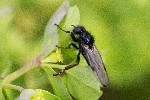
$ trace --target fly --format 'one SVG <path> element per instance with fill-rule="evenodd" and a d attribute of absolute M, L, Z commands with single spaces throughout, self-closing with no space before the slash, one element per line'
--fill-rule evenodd
<path fill-rule="evenodd" d="M 72 25 L 74 28 L 72 32 L 64 30 L 58 25 L 57 24 L 53 24 L 55 25 L 61 29 L 63 31 L 67 33 L 70 33 L 70 35 L 73 41 L 79 44 L 79 46 L 75 45 L 77 44 L 71 43 L 70 43 L 68 47 L 64 47 L 66 48 L 70 48 L 71 46 L 77 49 L 78 50 L 79 50 L 76 60 L 76 63 L 68 66 L 66 67 L 58 73 L 56 74 L 52 74 L 55 76 L 59 75 L 67 70 L 74 67 L 78 65 L 80 61 L 80 54 L 82 54 L 86 60 L 88 64 L 91 68 L 96 74 L 98 78 L 102 85 L 106 87 L 107 85 L 108 87 L 108 78 L 105 66 L 101 57 L 98 51 L 98 50 L 95 45 L 94 42 L 95 41 L 91 34 L 87 31 L 86 30 L 83 26 L 76 26 Z M 77 35 L 80 37 L 75 37 L 75 35 Z"/>

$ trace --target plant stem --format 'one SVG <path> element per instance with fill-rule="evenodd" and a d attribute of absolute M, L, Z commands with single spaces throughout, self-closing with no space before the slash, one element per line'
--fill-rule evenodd
<path fill-rule="evenodd" d="M 51 64 L 47 63 L 49 64 L 41 64 L 41 66 L 47 66 L 52 68 L 63 69 L 68 65 L 63 65 L 55 64 Z"/>
<path fill-rule="evenodd" d="M 25 73 L 34 68 L 38 67 L 39 64 L 40 66 L 40 60 L 41 59 L 37 58 L 36 59 L 30 62 L 16 71 L 10 74 L 4 78 L 3 83 L 3 84 L 7 84 L 11 83 L 11 82 Z"/>

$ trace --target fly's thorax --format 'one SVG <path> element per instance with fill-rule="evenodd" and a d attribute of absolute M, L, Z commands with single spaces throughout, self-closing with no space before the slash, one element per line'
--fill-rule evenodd
<path fill-rule="evenodd" d="M 89 35 L 91 34 L 87 31 L 85 32 L 84 32 L 80 35 L 81 43 L 87 46 L 88 46 L 89 49 L 92 49 L 93 47 L 94 41 L 94 37 L 93 39 L 92 35 Z"/>

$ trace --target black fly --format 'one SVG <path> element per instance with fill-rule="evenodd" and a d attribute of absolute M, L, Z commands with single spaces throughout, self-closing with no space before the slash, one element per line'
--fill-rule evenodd
<path fill-rule="evenodd" d="M 88 64 L 96 74 L 99 80 L 102 84 L 104 86 L 108 86 L 108 79 L 106 71 L 105 66 L 99 53 L 95 45 L 94 44 L 94 39 L 91 34 L 87 31 L 86 30 L 83 26 L 76 26 L 72 25 L 74 28 L 72 32 L 63 30 L 59 25 L 55 24 L 57 26 L 63 31 L 67 33 L 70 33 L 71 37 L 73 41 L 78 43 L 79 44 L 79 48 L 76 44 L 73 43 L 69 44 L 69 46 L 65 48 L 70 48 L 70 46 L 73 46 L 75 48 L 79 50 L 79 52 L 77 56 L 76 63 L 77 64 L 70 65 L 64 68 L 63 70 L 56 74 L 53 75 L 55 76 L 60 75 L 62 73 L 66 70 L 70 69 L 70 68 L 74 67 L 79 64 L 80 60 L 80 56 L 81 52 L 82 54 L 86 60 Z M 79 35 L 78 39 L 77 37 L 76 39 L 75 35 Z"/>

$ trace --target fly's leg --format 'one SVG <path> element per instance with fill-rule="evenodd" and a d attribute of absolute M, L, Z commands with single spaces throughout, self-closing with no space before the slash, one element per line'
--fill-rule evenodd
<path fill-rule="evenodd" d="M 69 31 L 63 30 L 59 25 L 55 24 L 53 25 L 55 25 L 61 30 L 67 33 L 72 33 Z"/>
<path fill-rule="evenodd" d="M 71 37 L 74 42 L 77 42 L 78 40 L 75 36 L 73 32 L 71 32 Z"/>
<path fill-rule="evenodd" d="M 76 63 L 77 64 L 74 64 L 67 66 L 59 72 L 55 74 L 52 75 L 55 76 L 56 76 L 61 74 L 65 72 L 65 70 L 68 70 L 78 65 L 80 61 L 80 52 L 81 54 L 80 50 L 77 56 Z"/>
<path fill-rule="evenodd" d="M 69 49 L 71 46 L 78 50 L 80 48 L 78 47 L 77 46 L 77 45 L 73 43 L 71 43 L 66 47 L 60 47 L 56 45 L 56 47 L 65 49 Z"/>
<path fill-rule="evenodd" d="M 53 25 L 55 25 L 61 30 L 65 32 L 66 33 L 70 33 L 71 37 L 74 42 L 77 42 L 78 40 L 75 36 L 73 32 L 67 31 L 62 29 L 59 25 L 55 24 Z M 72 25 L 70 25 L 74 27 L 76 26 Z"/>

